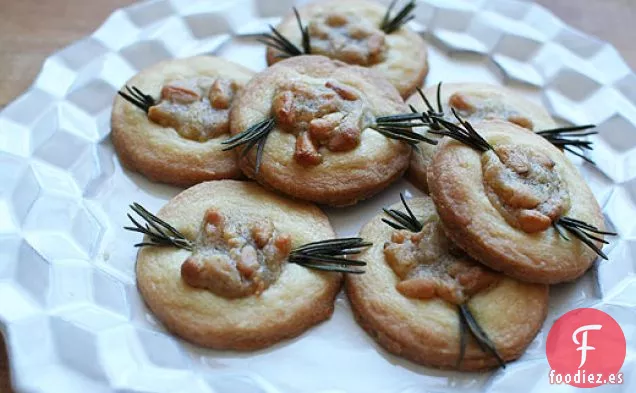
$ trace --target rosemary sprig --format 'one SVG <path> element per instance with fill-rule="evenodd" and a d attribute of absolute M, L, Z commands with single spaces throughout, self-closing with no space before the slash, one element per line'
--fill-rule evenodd
<path fill-rule="evenodd" d="M 599 133 L 596 131 L 586 131 L 597 126 L 590 124 L 587 125 L 555 128 L 536 132 L 554 145 L 567 151 L 581 158 L 587 162 L 595 165 L 594 161 L 583 154 L 585 150 L 593 150 L 593 142 L 578 138 Z M 580 151 L 573 150 L 573 148 L 578 148 Z"/>
<path fill-rule="evenodd" d="M 422 230 L 423 224 L 417 219 L 408 205 L 402 193 L 400 193 L 400 198 L 405 209 L 407 213 L 402 212 L 394 209 L 389 209 L 383 208 L 383 211 L 395 221 L 393 221 L 382 217 L 382 221 L 391 227 L 395 229 L 402 230 L 408 230 L 412 232 L 418 232 Z"/>
<path fill-rule="evenodd" d="M 411 20 L 414 19 L 414 15 L 412 13 L 416 6 L 415 0 L 410 0 L 395 16 L 391 17 L 391 13 L 397 2 L 397 0 L 393 0 L 388 7 L 386 12 L 380 25 L 380 29 L 384 31 L 386 34 L 390 34 L 394 32 Z"/>
<path fill-rule="evenodd" d="M 281 52 L 277 57 L 285 58 L 307 54 L 311 54 L 311 49 L 310 36 L 308 31 L 308 27 L 304 26 L 299 13 L 295 7 L 292 7 L 302 36 L 301 45 L 303 47 L 299 47 L 292 42 L 278 31 L 277 29 L 270 25 L 269 26 L 271 33 L 251 34 L 242 35 L 242 37 L 254 37 L 257 41 L 262 43 Z"/>
<path fill-rule="evenodd" d="M 467 330 L 471 332 L 481 349 L 484 353 L 488 352 L 493 355 L 501 367 L 505 368 L 505 363 L 499 354 L 494 344 L 479 324 L 465 303 L 459 306 L 460 330 L 460 334 L 464 336 L 460 338 L 460 353 L 461 357 L 459 360 L 459 364 L 463 360 L 463 356 L 465 353 L 466 338 Z M 465 327 L 461 328 L 462 323 Z"/>
<path fill-rule="evenodd" d="M 360 274 L 365 272 L 359 267 L 366 266 L 366 262 L 344 258 L 348 255 L 360 254 L 361 249 L 373 245 L 369 242 L 365 242 L 362 238 L 356 237 L 350 238 L 332 239 L 314 242 L 303 245 L 291 251 L 288 261 L 311 269 L 347 273 Z"/>
<path fill-rule="evenodd" d="M 437 135 L 446 136 L 456 140 L 470 147 L 483 152 L 490 150 L 494 150 L 492 146 L 480 135 L 476 131 L 468 121 L 461 119 L 455 109 L 451 108 L 453 114 L 459 124 L 452 123 L 440 117 L 432 117 L 425 113 L 421 113 L 425 122 L 432 124 L 435 120 L 441 129 L 437 130 L 431 127 L 430 133 Z"/>
<path fill-rule="evenodd" d="M 123 227 L 127 230 L 141 233 L 147 236 L 148 240 L 134 245 L 135 247 L 154 246 L 169 246 L 189 250 L 193 250 L 193 245 L 187 238 L 171 225 L 151 213 L 138 203 L 133 203 L 130 207 L 137 215 L 143 219 L 146 225 L 142 225 L 131 216 L 131 214 L 126 214 L 134 226 L 130 227 Z"/>
<path fill-rule="evenodd" d="M 601 249 L 594 244 L 594 240 L 605 244 L 609 244 L 609 242 L 595 235 L 596 234 L 612 236 L 618 235 L 615 232 L 603 231 L 596 227 L 583 221 L 569 217 L 561 217 L 552 224 L 559 236 L 568 241 L 571 240 L 563 233 L 562 229 L 568 232 L 577 238 L 594 251 L 597 255 L 606 260 L 608 259 Z"/>
<path fill-rule="evenodd" d="M 245 157 L 254 146 L 257 146 L 256 162 L 255 167 L 255 173 L 258 174 L 262 160 L 262 156 L 268 135 L 275 128 L 275 120 L 272 118 L 268 118 L 251 126 L 246 130 L 231 137 L 220 143 L 226 146 L 221 150 L 225 151 L 233 149 L 239 146 L 243 146 L 240 154 L 241 158 Z"/>
<path fill-rule="evenodd" d="M 562 127 L 538 131 L 536 133 L 544 138 L 552 144 L 569 152 L 581 158 L 587 162 L 595 165 L 594 161 L 583 154 L 584 150 L 593 150 L 593 142 L 579 138 L 599 133 L 595 131 L 586 131 L 596 127 L 593 123 L 587 125 Z M 444 113 L 441 101 L 441 87 L 442 83 L 440 82 L 437 87 L 436 97 L 437 101 L 437 111 L 433 108 L 428 99 L 422 90 L 418 88 L 418 92 L 427 107 L 426 116 L 422 113 L 424 119 L 429 123 L 429 127 L 434 130 L 439 130 L 440 126 L 439 121 L 444 119 Z M 412 107 L 412 111 L 416 112 L 415 108 Z M 579 151 L 573 150 L 578 147 Z"/>
<path fill-rule="evenodd" d="M 437 110 L 435 110 L 422 90 L 418 88 L 418 92 L 427 107 L 426 111 L 419 112 L 412 106 L 410 106 L 412 113 L 380 117 L 375 120 L 379 128 L 388 129 L 388 131 L 397 134 L 408 142 L 414 144 L 413 139 L 426 142 L 435 145 L 437 141 L 421 136 L 418 138 L 413 138 L 413 132 L 409 129 L 413 127 L 424 126 L 428 127 L 431 134 L 443 136 L 447 136 L 478 150 L 484 152 L 488 150 L 494 150 L 490 144 L 480 135 L 476 131 L 470 123 L 460 118 L 454 108 L 451 108 L 453 114 L 459 124 L 445 120 L 441 100 L 441 89 L 442 83 L 440 82 L 437 88 Z M 405 129 L 411 132 L 399 134 L 395 131 L 404 130 Z M 399 127 L 401 123 L 405 126 Z M 371 127 L 381 132 L 377 128 Z"/>
<path fill-rule="evenodd" d="M 401 114 L 389 116 L 383 116 L 376 118 L 375 122 L 376 123 L 368 127 L 391 139 L 403 141 L 413 146 L 417 145 L 420 141 L 434 145 L 438 142 L 415 132 L 411 129 L 415 127 L 427 126 L 428 124 L 418 121 L 421 117 L 420 114 L 412 113 L 408 114 Z"/>
<path fill-rule="evenodd" d="M 156 105 L 155 99 L 151 96 L 142 92 L 141 90 L 134 86 L 130 87 L 125 85 L 126 92 L 122 91 L 118 91 L 118 94 L 127 101 L 147 113 L 152 106 Z"/>

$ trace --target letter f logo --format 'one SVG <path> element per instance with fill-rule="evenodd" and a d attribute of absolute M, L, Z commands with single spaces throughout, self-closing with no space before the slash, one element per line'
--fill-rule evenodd
<path fill-rule="evenodd" d="M 575 330 L 572 336 L 572 339 L 575 344 L 580 345 L 576 350 L 581 352 L 581 362 L 578 368 L 580 369 L 586 362 L 586 355 L 588 350 L 595 350 L 596 348 L 587 345 L 588 331 L 591 330 L 600 330 L 602 327 L 602 325 L 599 324 L 595 325 L 586 325 L 582 326 Z M 580 343 L 578 340 L 577 335 L 582 332 L 582 339 Z"/>

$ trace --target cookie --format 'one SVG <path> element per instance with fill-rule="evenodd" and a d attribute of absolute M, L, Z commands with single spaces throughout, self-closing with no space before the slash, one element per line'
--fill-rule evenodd
<path fill-rule="evenodd" d="M 316 271 L 296 263 L 289 263 L 290 251 L 309 242 L 333 238 L 334 233 L 326 216 L 314 205 L 289 200 L 265 190 L 255 183 L 229 180 L 201 183 L 180 193 L 165 205 L 157 215 L 169 228 L 162 225 L 164 233 L 181 234 L 170 238 L 146 236 L 137 257 L 136 273 L 138 289 L 151 311 L 170 331 L 188 341 L 206 347 L 220 349 L 253 350 L 270 346 L 282 340 L 299 335 L 316 324 L 330 317 L 334 309 L 334 299 L 341 286 L 342 274 Z M 150 214 L 141 211 L 143 218 Z"/>
<path fill-rule="evenodd" d="M 393 84 L 404 98 L 409 97 L 422 84 L 428 72 L 428 62 L 427 47 L 421 36 L 400 23 L 391 23 L 400 10 L 391 10 L 391 17 L 382 25 L 388 9 L 386 6 L 373 2 L 361 0 L 330 0 L 315 3 L 299 8 L 298 13 L 308 36 L 310 51 L 304 54 L 321 55 L 347 63 L 376 69 Z M 298 21 L 294 13 L 289 13 L 275 29 L 298 48 L 302 48 L 302 33 L 298 26 Z M 281 60 L 285 54 L 278 49 L 270 46 L 267 51 L 267 63 L 271 65 Z M 404 7 L 412 10 L 413 6 L 408 4 Z M 406 20 L 410 16 L 408 12 L 402 20 Z"/>
<path fill-rule="evenodd" d="M 393 228 L 388 222 L 397 227 L 398 222 L 384 213 L 377 215 L 362 228 L 360 235 L 374 244 L 358 256 L 367 262 L 365 275 L 345 277 L 346 292 L 358 323 L 387 351 L 422 365 L 471 371 L 488 369 L 520 357 L 541 328 L 546 316 L 548 304 L 548 286 L 521 282 L 491 270 L 473 260 L 454 245 L 446 236 L 431 198 L 425 197 L 408 200 L 408 210 L 399 203 L 390 207 L 407 217 L 412 213 L 416 227 Z M 479 336 L 482 341 L 478 342 L 465 317 L 486 333 Z M 479 343 L 490 345 L 493 351 L 480 349 Z"/>
<path fill-rule="evenodd" d="M 256 75 L 247 85 L 233 107 L 230 116 L 232 138 L 225 143 L 241 152 L 240 166 L 245 174 L 267 187 L 300 199 L 337 206 L 350 205 L 373 195 L 401 176 L 408 165 L 412 147 L 403 141 L 391 139 L 372 128 L 379 116 L 409 112 L 395 88 L 373 70 L 332 60 L 322 56 L 297 56 L 280 62 Z"/>
<path fill-rule="evenodd" d="M 138 172 L 153 181 L 186 187 L 207 180 L 241 177 L 235 152 L 222 150 L 220 142 L 229 136 L 229 109 L 239 91 L 251 77 L 253 72 L 239 65 L 220 58 L 208 56 L 200 56 L 181 59 L 166 60 L 143 70 L 127 82 L 126 86 L 114 101 L 111 121 L 112 131 L 112 141 L 121 163 L 129 169 Z"/>
<path fill-rule="evenodd" d="M 462 118 L 471 122 L 487 119 L 502 119 L 510 121 L 530 130 L 537 131 L 551 129 L 557 126 L 553 119 L 544 107 L 505 87 L 481 83 L 446 83 L 441 86 L 439 98 L 437 96 L 437 86 L 425 89 L 424 93 L 434 107 L 438 112 L 437 99 L 441 102 L 443 112 L 447 121 L 456 121 L 452 113 L 451 108 L 455 109 Z M 428 188 L 426 176 L 427 168 L 436 150 L 436 146 L 422 143 L 418 145 L 417 154 L 413 154 L 407 175 L 410 181 L 423 191 L 428 193 Z M 426 106 L 420 95 L 416 94 L 409 98 L 407 103 L 420 111 L 426 111 Z M 433 135 L 427 134 L 433 139 L 440 139 Z"/>
<path fill-rule="evenodd" d="M 490 120 L 476 123 L 471 126 L 487 145 L 480 150 L 449 138 L 442 139 L 428 167 L 427 177 L 430 194 L 434 201 L 443 226 L 451 240 L 473 257 L 491 268 L 523 281 L 551 284 L 577 279 L 589 268 L 598 255 L 605 257 L 601 250 L 604 232 L 604 220 L 599 206 L 590 189 L 574 166 L 557 148 L 535 133 L 512 123 L 500 120 Z"/>

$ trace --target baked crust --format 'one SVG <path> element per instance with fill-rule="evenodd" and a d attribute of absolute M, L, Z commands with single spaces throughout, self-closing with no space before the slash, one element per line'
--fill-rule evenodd
<path fill-rule="evenodd" d="M 381 62 L 370 66 L 380 72 L 397 88 L 401 95 L 405 99 L 415 92 L 416 88 L 422 85 L 429 69 L 428 62 L 427 46 L 422 37 L 405 26 L 387 36 L 387 51 L 386 58 Z M 379 26 L 386 11 L 386 6 L 374 2 L 363 0 L 330 0 L 315 3 L 299 8 L 298 11 L 305 25 L 312 17 L 329 12 L 339 12 L 350 15 L 355 15 L 366 19 Z M 298 27 L 295 15 L 291 11 L 276 28 L 279 32 L 300 48 L 301 34 Z M 278 56 L 280 52 L 272 48 L 268 48 L 266 54 L 268 66 L 281 60 Z"/>
<path fill-rule="evenodd" d="M 333 312 L 335 297 L 341 286 L 342 274 L 317 272 L 291 263 L 285 265 L 279 278 L 259 296 L 230 299 L 216 295 L 209 291 L 188 286 L 181 278 L 181 265 L 190 253 L 189 251 L 165 247 L 146 247 L 139 250 L 136 267 L 138 288 L 150 309 L 168 330 L 189 341 L 202 346 L 219 349 L 253 350 L 270 346 L 284 339 L 299 335 L 312 326 L 330 317 Z M 326 216 L 314 205 L 289 200 L 266 191 L 254 183 L 228 180 L 201 183 L 180 193 L 159 211 L 158 216 L 170 223 L 190 239 L 195 239 L 205 212 L 214 206 L 230 220 L 269 220 L 282 232 L 291 234 L 293 248 L 308 242 L 331 238 L 335 235 Z"/>
<path fill-rule="evenodd" d="M 359 145 L 351 150 L 337 153 L 321 148 L 323 159 L 321 164 L 309 167 L 301 165 L 294 159 L 296 137 L 275 127 L 267 138 L 259 173 L 255 174 L 256 148 L 238 162 L 244 173 L 266 187 L 274 189 L 296 198 L 337 206 L 350 205 L 375 194 L 400 177 L 407 168 L 412 148 L 405 143 L 387 138 L 372 129 L 362 130 Z M 334 61 L 322 56 L 298 56 L 278 63 L 255 76 L 246 86 L 230 113 L 230 128 L 233 136 L 271 115 L 273 98 L 279 87 L 289 81 L 319 81 L 323 83 L 332 80 L 355 88 L 362 93 L 374 117 L 399 113 L 406 113 L 408 109 L 394 87 L 374 71 L 363 67 L 347 65 L 339 61 Z"/>
<path fill-rule="evenodd" d="M 149 120 L 147 114 L 117 95 L 114 101 L 111 122 L 112 132 L 111 136 L 113 144 L 121 162 L 128 169 L 138 172 L 153 181 L 186 187 L 203 181 L 221 179 L 242 177 L 238 167 L 236 153 L 232 151 L 222 151 L 221 142 L 228 137 L 227 133 L 201 143 L 181 137 L 174 128 L 164 127 Z M 141 71 L 127 82 L 127 86 L 134 86 L 153 97 L 159 97 L 163 85 L 174 80 L 204 76 L 211 77 L 221 77 L 235 80 L 239 86 L 243 86 L 252 76 L 253 72 L 239 65 L 217 57 L 207 56 L 198 56 L 181 59 L 166 60 Z"/>
<path fill-rule="evenodd" d="M 439 298 L 424 300 L 405 297 L 395 287 L 400 280 L 386 261 L 383 246 L 395 231 L 380 220 L 387 215 L 379 214 L 362 228 L 360 235 L 374 244 L 358 256 L 368 264 L 364 275 L 348 275 L 345 280 L 347 293 L 357 321 L 382 347 L 394 354 L 423 365 L 436 367 L 474 371 L 496 367 L 497 363 L 493 356 L 483 353 L 472 337 L 468 342 L 464 359 L 458 369 L 457 364 L 460 352 L 459 317 L 457 307 Z M 490 288 L 476 294 L 466 304 L 495 345 L 498 352 L 506 362 L 520 357 L 541 328 L 547 314 L 548 298 L 548 286 L 524 283 L 502 276 L 500 280 Z M 408 200 L 409 206 L 418 218 L 436 216 L 435 207 L 429 197 Z M 405 211 L 401 204 L 395 204 L 392 209 Z"/>
<path fill-rule="evenodd" d="M 528 233 L 510 226 L 499 211 L 493 206 L 486 193 L 483 178 L 481 158 L 483 153 L 444 137 L 433 157 L 427 173 L 430 192 L 447 234 L 454 242 L 474 258 L 488 266 L 523 281 L 551 284 L 573 280 L 581 276 L 591 265 L 596 258 L 596 254 L 582 242 L 570 235 L 570 242 L 562 238 L 552 226 L 542 232 Z M 572 163 L 555 147 L 543 138 L 525 129 L 500 119 L 472 124 L 478 133 L 492 145 L 505 144 L 528 148 L 535 152 L 541 152 L 555 163 L 554 168 L 569 192 L 570 208 L 563 215 L 581 220 L 599 228 L 604 228 L 604 219 L 597 201 L 588 186 Z"/>
<path fill-rule="evenodd" d="M 480 83 L 443 83 L 440 96 L 447 120 L 455 121 L 450 109 L 449 99 L 457 92 L 470 98 L 472 102 L 485 104 L 497 110 L 490 112 L 493 118 L 505 119 L 511 113 L 515 113 L 532 121 L 534 132 L 557 127 L 553 119 L 544 107 L 503 86 Z M 424 192 L 428 194 L 428 187 L 426 175 L 427 168 L 437 148 L 436 146 L 424 143 L 419 143 L 419 152 L 413 153 L 407 175 L 408 179 Z M 418 93 L 407 99 L 407 104 L 412 105 L 418 110 L 423 111 L 427 108 Z M 437 109 L 436 97 L 437 93 L 437 86 L 430 86 L 423 91 L 431 103 Z M 484 120 L 483 112 L 467 115 L 462 113 L 462 118 L 470 122 Z M 438 139 L 435 135 L 426 135 L 433 139 Z"/>

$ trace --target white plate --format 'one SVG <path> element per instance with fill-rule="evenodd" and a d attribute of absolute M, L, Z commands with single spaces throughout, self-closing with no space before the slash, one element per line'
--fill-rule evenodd
<path fill-rule="evenodd" d="M 14 384 L 18 392 L 207 392 L 230 393 L 244 392 L 403 393 L 409 392 L 543 390 L 549 389 L 544 344 L 550 324 L 563 313 L 579 306 L 594 306 L 608 312 L 620 323 L 628 340 L 628 356 L 623 369 L 625 386 L 603 386 L 594 391 L 635 391 L 636 271 L 636 78 L 613 48 L 568 27 L 540 6 L 512 0 L 420 0 L 415 27 L 423 31 L 431 44 L 429 85 L 440 81 L 481 81 L 504 83 L 547 105 L 557 118 L 578 124 L 599 123 L 593 156 L 599 167 L 580 166 L 602 205 L 609 224 L 621 234 L 606 249 L 610 259 L 575 283 L 553 288 L 548 321 L 523 358 L 494 373 L 455 373 L 416 366 L 384 352 L 355 323 L 346 300 L 340 295 L 333 318 L 295 339 L 256 353 L 218 352 L 197 348 L 168 335 L 139 298 L 134 282 L 135 234 L 123 231 L 128 203 L 138 201 L 155 211 L 180 190 L 151 183 L 139 175 L 122 170 L 108 137 L 111 103 L 117 90 L 138 70 L 166 58 L 214 53 L 259 71 L 265 67 L 264 48 L 258 44 L 231 39 L 229 34 L 259 31 L 290 9 L 291 1 L 158 1 L 139 4 L 116 12 L 95 33 L 49 58 L 31 89 L 0 113 L 0 327 L 7 341 Z M 340 235 L 351 235 L 382 206 L 396 200 L 400 190 L 418 191 L 402 180 L 373 199 L 344 210 L 329 209 L 329 214 Z"/>

